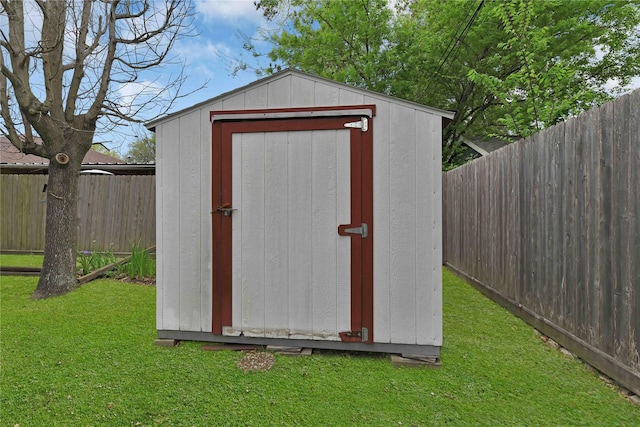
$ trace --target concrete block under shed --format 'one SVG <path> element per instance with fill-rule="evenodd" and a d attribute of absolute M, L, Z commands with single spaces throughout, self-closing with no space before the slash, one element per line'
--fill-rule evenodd
<path fill-rule="evenodd" d="M 270 345 L 265 349 L 268 351 L 283 355 L 292 356 L 308 356 L 312 354 L 313 350 L 310 348 L 306 348 L 291 346 L 284 346 Z"/>
<path fill-rule="evenodd" d="M 427 357 L 419 355 L 391 355 L 391 362 L 394 367 L 406 367 L 429 368 L 436 368 L 441 366 L 440 358 L 434 357 Z"/>

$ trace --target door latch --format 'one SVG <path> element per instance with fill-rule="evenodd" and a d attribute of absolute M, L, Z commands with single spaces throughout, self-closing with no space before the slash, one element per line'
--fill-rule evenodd
<path fill-rule="evenodd" d="M 224 204 L 222 205 L 217 207 L 214 212 L 216 212 L 220 213 L 224 216 L 226 217 L 230 217 L 231 216 L 233 211 L 238 210 L 234 208 L 233 208 L 228 204 Z"/>
<path fill-rule="evenodd" d="M 366 223 L 362 223 L 359 227 L 354 227 L 350 224 L 338 225 L 338 234 L 344 236 L 355 234 L 359 234 L 363 238 L 368 237 L 368 226 Z"/>

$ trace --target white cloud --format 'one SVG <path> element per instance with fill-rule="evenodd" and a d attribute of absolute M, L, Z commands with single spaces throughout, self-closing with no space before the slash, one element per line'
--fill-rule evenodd
<path fill-rule="evenodd" d="M 128 115 L 134 115 L 138 113 L 141 108 L 150 102 L 155 104 L 155 100 L 162 97 L 166 91 L 159 83 L 146 80 L 126 83 L 121 85 L 117 88 L 118 98 L 117 102 L 120 107 L 120 111 Z"/>
<path fill-rule="evenodd" d="M 265 21 L 261 11 L 256 10 L 253 0 L 195 0 L 196 12 L 206 20 L 217 21 L 230 21 L 234 22 L 243 21 L 247 21 L 255 24 L 262 25 Z"/>
<path fill-rule="evenodd" d="M 605 90 L 611 94 L 617 95 L 630 92 L 636 89 L 640 88 L 640 75 L 632 78 L 629 84 L 625 86 L 620 86 L 620 83 L 618 79 L 609 79 L 604 86 Z"/>
<path fill-rule="evenodd" d="M 219 59 L 230 59 L 234 57 L 236 53 L 231 46 L 223 42 L 213 42 L 204 38 L 198 39 L 187 39 L 179 41 L 173 48 L 172 53 L 177 55 L 184 64 L 188 66 L 203 63 L 218 62 Z"/>

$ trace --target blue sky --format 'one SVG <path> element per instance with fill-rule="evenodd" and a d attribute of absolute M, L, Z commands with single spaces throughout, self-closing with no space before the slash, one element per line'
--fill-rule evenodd
<path fill-rule="evenodd" d="M 268 44 L 260 41 L 259 29 L 277 29 L 277 25 L 265 21 L 261 12 L 256 10 L 252 0 L 193 0 L 195 14 L 192 29 L 199 34 L 194 37 L 186 37 L 178 41 L 172 51 L 173 61 L 154 70 L 142 74 L 137 82 L 111 87 L 124 103 L 141 93 L 158 94 L 165 83 L 181 70 L 177 63 L 184 63 L 187 78 L 181 92 L 190 94 L 178 100 L 170 107 L 170 112 L 174 112 L 252 82 L 259 78 L 252 69 L 232 75 L 234 63 L 239 60 L 244 60 L 255 66 L 256 62 L 243 48 L 243 35 L 254 40 L 259 51 L 266 53 L 271 49 Z M 124 155 L 127 151 L 131 142 L 149 134 L 143 126 L 139 124 L 120 126 L 116 131 L 104 132 L 97 132 L 93 142 L 102 142 L 107 147 Z M 41 19 L 33 0 L 25 0 L 26 36 L 31 45 L 38 42 Z M 147 108 L 140 119 L 149 120 L 160 114 L 159 110 Z M 640 87 L 640 77 L 635 77 L 631 88 Z M 0 17 L 0 27 L 6 25 L 5 17 Z M 204 85 L 207 87 L 193 93 L 189 93 Z M 606 86 L 613 87 L 617 85 L 612 81 Z M 388 0 L 392 4 L 397 0 Z M 267 65 L 267 61 L 263 61 L 262 65 Z"/>
<path fill-rule="evenodd" d="M 194 25 L 198 36 L 181 38 L 172 49 L 172 57 L 185 64 L 185 72 L 189 77 L 182 89 L 182 93 L 189 93 L 205 84 L 207 86 L 180 99 L 172 106 L 171 111 L 177 111 L 255 81 L 259 78 L 253 70 L 240 71 L 233 77 L 232 72 L 235 61 L 244 60 L 255 65 L 255 60 L 243 50 L 243 35 L 258 40 L 260 28 L 265 29 L 274 26 L 265 21 L 261 12 L 256 10 L 252 0 L 194 0 L 195 14 Z M 114 132 L 96 135 L 95 141 L 103 142 L 107 147 L 123 154 L 127 151 L 129 143 L 141 136 L 145 135 L 145 128 L 140 125 L 131 125 Z M 161 78 L 155 72 L 143 76 L 143 80 L 120 89 L 121 93 L 134 92 L 144 86 L 151 87 L 159 83 L 170 74 L 179 71 L 177 64 L 160 67 Z M 268 51 L 269 45 L 257 42 L 262 51 Z M 154 116 L 154 111 L 147 111 L 145 115 L 149 117 Z"/>
<path fill-rule="evenodd" d="M 194 94 L 184 101 L 186 105 L 201 101 L 241 86 L 253 81 L 257 78 L 254 72 L 250 70 L 231 76 L 231 71 L 235 61 L 241 58 L 245 60 L 252 60 L 242 48 L 243 41 L 241 33 L 255 40 L 259 38 L 258 29 L 270 26 L 264 19 L 261 12 L 256 10 L 252 0 L 194 0 L 196 11 L 196 18 L 195 23 L 200 36 L 182 39 L 176 46 L 174 52 L 182 58 L 187 66 L 187 71 L 193 80 L 193 88 L 208 80 L 207 88 Z M 268 44 L 261 43 L 264 50 L 268 49 Z"/>

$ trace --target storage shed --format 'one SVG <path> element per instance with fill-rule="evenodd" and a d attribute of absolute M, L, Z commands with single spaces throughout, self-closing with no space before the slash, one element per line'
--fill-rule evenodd
<path fill-rule="evenodd" d="M 451 113 L 361 89 L 293 70 L 286 70 L 148 124 L 156 132 L 157 156 L 157 337 L 168 339 L 307 347 L 439 356 L 442 341 L 441 254 L 441 143 L 443 122 L 453 117 Z"/>

